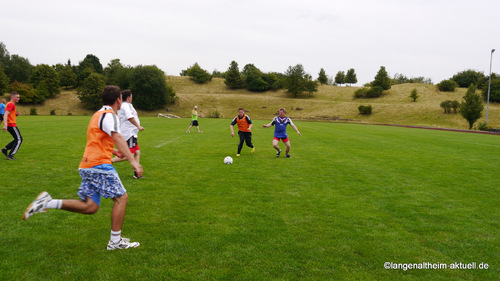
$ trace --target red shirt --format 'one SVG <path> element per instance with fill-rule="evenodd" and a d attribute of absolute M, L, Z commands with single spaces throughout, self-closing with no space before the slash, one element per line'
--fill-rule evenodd
<path fill-rule="evenodd" d="M 7 126 L 10 127 L 17 127 L 16 122 L 16 107 L 14 103 L 10 101 L 7 105 L 5 110 L 8 111 L 9 111 L 9 115 L 7 117 Z"/>

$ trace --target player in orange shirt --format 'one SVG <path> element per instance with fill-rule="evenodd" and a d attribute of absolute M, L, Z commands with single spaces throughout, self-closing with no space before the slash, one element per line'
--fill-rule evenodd
<path fill-rule="evenodd" d="M 47 192 L 43 192 L 29 205 L 24 214 L 23 221 L 27 219 L 36 213 L 44 212 L 48 209 L 62 209 L 67 211 L 85 214 L 95 214 L 100 207 L 101 196 L 112 199 L 114 203 L 111 216 L 112 220 L 111 237 L 107 246 L 107 250 L 135 248 L 139 246 L 139 242 L 130 242 L 130 239 L 121 237 L 121 230 L 125 215 L 128 196 L 115 169 L 111 164 L 112 153 L 121 158 L 126 156 L 137 175 L 142 176 L 142 167 L 133 156 L 119 129 L 119 120 L 116 114 L 123 102 L 119 87 L 115 86 L 108 86 L 103 90 L 102 97 L 104 106 L 92 116 L 87 131 L 87 142 L 82 160 L 79 166 L 79 171 L 82 181 L 78 194 L 81 200 L 69 199 L 53 199 Z"/>
<path fill-rule="evenodd" d="M 4 122 L 3 131 L 8 131 L 11 135 L 15 139 L 0 150 L 5 155 L 7 160 L 15 160 L 14 156 L 19 149 L 22 143 L 23 139 L 19 130 L 16 123 L 16 117 L 20 115 L 20 113 L 16 111 L 16 107 L 15 104 L 19 102 L 20 98 L 20 94 L 14 91 L 10 95 L 11 99 L 9 103 L 6 104 L 4 118 L 5 116 L 6 121 Z"/>
<path fill-rule="evenodd" d="M 230 124 L 231 136 L 234 137 L 234 130 L 233 128 L 237 123 L 238 127 L 238 133 L 240 140 L 238 146 L 238 150 L 236 156 L 240 156 L 241 151 L 244 143 L 251 148 L 251 153 L 255 153 L 255 148 L 251 141 L 252 137 L 251 129 L 253 125 L 251 120 L 249 116 L 245 114 L 244 108 L 239 108 L 238 112 L 238 116 L 235 117 Z"/>

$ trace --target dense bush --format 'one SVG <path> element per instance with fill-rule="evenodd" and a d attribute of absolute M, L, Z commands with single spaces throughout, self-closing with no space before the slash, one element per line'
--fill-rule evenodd
<path fill-rule="evenodd" d="M 451 109 L 455 110 L 454 111 L 454 113 L 457 113 L 457 109 L 459 108 L 460 104 L 458 101 L 454 100 L 453 101 L 449 100 L 444 100 L 446 101 L 441 102 L 440 107 L 442 107 L 443 108 L 445 113 L 451 113 Z"/>
<path fill-rule="evenodd" d="M 212 77 L 207 71 L 201 68 L 198 64 L 199 63 L 195 63 L 194 65 L 187 69 L 187 75 L 195 82 L 201 84 L 211 81 Z"/>
<path fill-rule="evenodd" d="M 367 115 L 371 114 L 372 112 L 372 106 L 370 105 L 366 106 L 362 105 L 361 104 L 358 108 L 360 114 Z"/>
<path fill-rule="evenodd" d="M 454 92 L 458 85 L 454 80 L 450 79 L 448 80 L 444 80 L 440 82 L 437 86 L 439 91 L 450 92 Z"/>
<path fill-rule="evenodd" d="M 355 91 L 354 98 L 374 98 L 379 97 L 383 94 L 383 90 L 382 87 L 378 86 L 374 86 L 369 88 L 365 87 L 359 89 Z"/>
<path fill-rule="evenodd" d="M 491 80 L 490 93 L 490 102 L 500 102 L 500 78 L 496 78 Z M 482 89 L 482 94 L 485 101 L 487 100 L 488 90 L 488 83 L 485 83 Z"/>
<path fill-rule="evenodd" d="M 471 84 L 478 85 L 478 82 L 486 76 L 481 72 L 476 71 L 472 70 L 467 70 L 458 73 L 453 76 L 452 79 L 453 80 L 457 83 L 459 87 L 466 88 L 470 86 Z"/>

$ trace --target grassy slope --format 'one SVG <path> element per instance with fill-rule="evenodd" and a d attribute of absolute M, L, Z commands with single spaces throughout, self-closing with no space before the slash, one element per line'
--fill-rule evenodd
<path fill-rule="evenodd" d="M 305 94 L 297 98 L 292 98 L 283 91 L 262 93 L 254 93 L 243 90 L 228 90 L 224 84 L 224 79 L 215 78 L 209 83 L 205 85 L 198 85 L 194 83 L 187 77 L 167 76 L 167 83 L 172 86 L 179 98 L 177 104 L 168 106 L 172 113 L 182 117 L 188 117 L 191 108 L 195 105 L 199 106 L 201 114 L 206 117 L 217 110 L 221 113 L 223 118 L 231 118 L 237 114 L 237 108 L 243 107 L 249 110 L 249 115 L 255 119 L 270 119 L 279 107 L 284 107 L 289 111 L 288 116 L 303 119 L 332 119 L 337 116 L 341 119 L 346 119 L 358 122 L 426 126 L 446 128 L 467 129 L 467 124 L 460 114 L 444 114 L 439 105 L 442 101 L 449 99 L 461 101 L 466 89 L 459 89 L 453 93 L 437 92 L 435 85 L 413 84 L 394 85 L 383 97 L 375 99 L 353 99 L 353 94 L 357 87 L 320 86 L 318 91 L 312 98 Z M 37 107 L 38 114 L 47 115 L 55 108 L 57 115 L 67 115 L 69 111 L 74 115 L 89 115 L 93 113 L 81 107 L 74 91 L 65 91 L 55 99 L 47 101 L 45 105 Z M 489 125 L 496 128 L 500 128 L 500 104 L 490 104 L 489 113 Z M 370 104 L 373 108 L 373 114 L 369 116 L 363 116 L 358 113 L 357 106 Z M 408 96 L 415 87 L 420 96 L 415 103 Z M 165 110 L 150 112 L 140 112 L 142 116 L 156 116 L 158 112 L 165 112 Z M 28 115 L 30 106 L 24 106 L 23 113 Z M 479 121 L 483 121 L 486 110 L 486 105 L 482 117 Z"/>

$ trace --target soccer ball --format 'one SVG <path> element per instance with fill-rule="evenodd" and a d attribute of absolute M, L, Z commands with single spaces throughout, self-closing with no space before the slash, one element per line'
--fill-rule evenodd
<path fill-rule="evenodd" d="M 233 161 L 232 157 L 228 156 L 224 158 L 224 163 L 227 164 L 232 164 L 233 162 Z"/>

